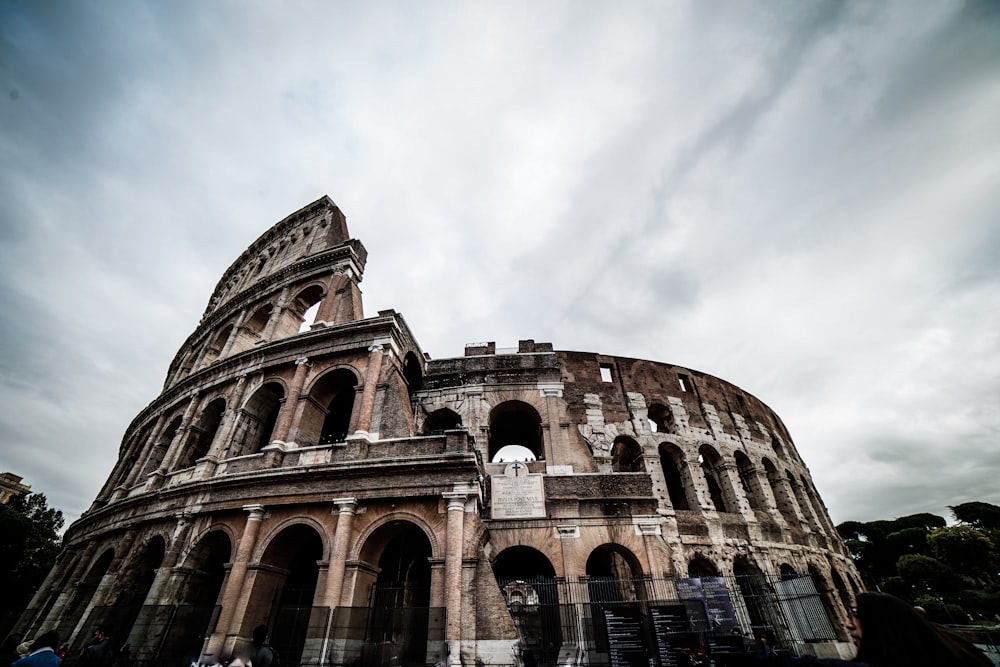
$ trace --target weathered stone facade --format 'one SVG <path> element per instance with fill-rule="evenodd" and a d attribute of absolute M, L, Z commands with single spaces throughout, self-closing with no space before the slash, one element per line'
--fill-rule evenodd
<path fill-rule="evenodd" d="M 516 350 L 498 350 L 493 343 L 469 345 L 463 357 L 431 361 L 420 349 L 402 316 L 391 309 L 365 319 L 359 287 L 367 258 L 363 244 L 349 237 L 344 215 L 326 196 L 278 223 L 252 245 L 223 275 L 197 328 L 172 361 L 162 393 L 134 419 L 123 439 L 118 462 L 90 510 L 66 532 L 64 553 L 21 621 L 25 632 L 55 626 L 79 643 L 93 618 L 114 616 L 135 657 L 155 665 L 199 658 L 208 662 L 240 649 L 257 623 L 269 623 L 288 663 L 346 663 L 429 664 L 446 654 L 452 664 L 513 664 L 511 649 L 537 640 L 522 609 L 580 602 L 562 598 L 601 579 L 615 580 L 620 600 L 653 600 L 655 587 L 697 577 L 804 576 L 814 582 L 831 627 L 839 627 L 860 581 L 781 419 L 758 399 L 719 378 L 671 364 L 554 349 L 551 344 L 522 340 Z M 607 662 L 607 650 L 587 637 L 581 621 L 537 621 L 539 663 Z M 772 622 L 734 587 L 734 623 L 746 627 Z M 373 622 L 372 610 L 420 610 L 417 632 L 398 621 Z M 560 600 L 525 582 L 543 579 L 557 583 Z M 368 610 L 365 623 L 352 626 L 350 610 Z M 597 603 L 592 585 L 585 602 Z"/>

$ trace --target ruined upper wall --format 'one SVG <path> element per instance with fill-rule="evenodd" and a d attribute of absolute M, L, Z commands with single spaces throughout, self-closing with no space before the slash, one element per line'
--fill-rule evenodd
<path fill-rule="evenodd" d="M 226 271 L 218 283 L 210 299 L 202 320 L 208 317 L 235 295 L 279 272 L 298 261 L 346 243 L 350 238 L 344 214 L 328 196 L 324 196 L 288 216 L 273 226 L 252 243 Z M 360 261 L 362 270 L 366 258 L 362 247 Z"/>

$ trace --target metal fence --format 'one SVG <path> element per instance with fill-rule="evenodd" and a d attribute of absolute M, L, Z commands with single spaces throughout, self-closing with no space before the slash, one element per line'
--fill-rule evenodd
<path fill-rule="evenodd" d="M 498 581 L 518 634 L 513 662 L 522 667 L 543 667 L 587 662 L 592 665 L 633 665 L 669 667 L 690 653 L 735 650 L 761 633 L 770 633 L 784 650 L 802 654 L 805 644 L 839 639 L 826 602 L 809 577 L 779 578 L 758 574 L 744 577 L 650 578 L 583 577 L 571 580 L 552 578 Z M 447 655 L 445 608 L 379 605 L 365 607 L 338 607 L 280 606 L 271 622 L 271 643 L 279 655 L 281 666 L 418 667 L 434 664 Z M 129 658 L 116 667 L 185 667 L 198 660 L 206 639 L 216 628 L 219 606 L 166 605 L 140 607 L 94 607 L 81 628 L 72 650 L 76 654 L 91 637 L 91 628 L 105 620 L 115 625 L 118 645 L 129 644 Z"/>

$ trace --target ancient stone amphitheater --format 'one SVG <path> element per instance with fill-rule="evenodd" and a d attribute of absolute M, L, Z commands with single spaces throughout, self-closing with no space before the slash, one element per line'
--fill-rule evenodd
<path fill-rule="evenodd" d="M 735 627 L 747 635 L 769 629 L 788 650 L 836 655 L 846 650 L 841 621 L 861 582 L 781 419 L 756 397 L 719 378 L 673 364 L 556 349 L 549 343 L 521 340 L 516 349 L 497 348 L 493 342 L 469 345 L 461 357 L 433 360 L 423 353 L 402 315 L 390 309 L 365 318 L 359 287 L 366 261 L 365 247 L 349 236 L 344 215 L 326 196 L 276 224 L 248 248 L 220 279 L 201 320 L 171 363 L 162 392 L 132 421 L 121 444 L 118 462 L 91 508 L 67 530 L 63 554 L 17 628 L 28 634 L 55 627 L 78 647 L 90 637 L 93 624 L 108 620 L 137 665 L 212 664 L 245 650 L 254 626 L 266 622 L 283 665 L 459 665 L 679 664 L 686 653 L 739 650 Z"/>

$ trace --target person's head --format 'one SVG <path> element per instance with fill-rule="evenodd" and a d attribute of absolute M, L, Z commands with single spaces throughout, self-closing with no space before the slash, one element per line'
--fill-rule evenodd
<path fill-rule="evenodd" d="M 951 665 L 957 667 L 980 664 L 979 657 L 954 643 L 948 634 L 929 621 L 908 603 L 889 594 L 874 592 L 866 592 L 858 595 L 846 626 L 857 648 L 857 660 L 878 667 L 887 667 L 893 665 L 905 665 L 912 667 Z"/>
<path fill-rule="evenodd" d="M 59 644 L 59 637 L 58 632 L 54 630 L 50 630 L 37 637 L 34 641 L 32 647 L 32 651 L 36 651 L 43 648 L 49 648 L 54 650 Z"/>
<path fill-rule="evenodd" d="M 253 643 L 258 644 L 264 644 L 268 637 L 268 628 L 266 624 L 261 624 L 254 628 L 252 636 L 253 638 Z"/>
<path fill-rule="evenodd" d="M 102 622 L 95 626 L 94 631 L 94 635 L 98 640 L 102 640 L 110 638 L 113 632 L 113 626 L 107 622 Z"/>

